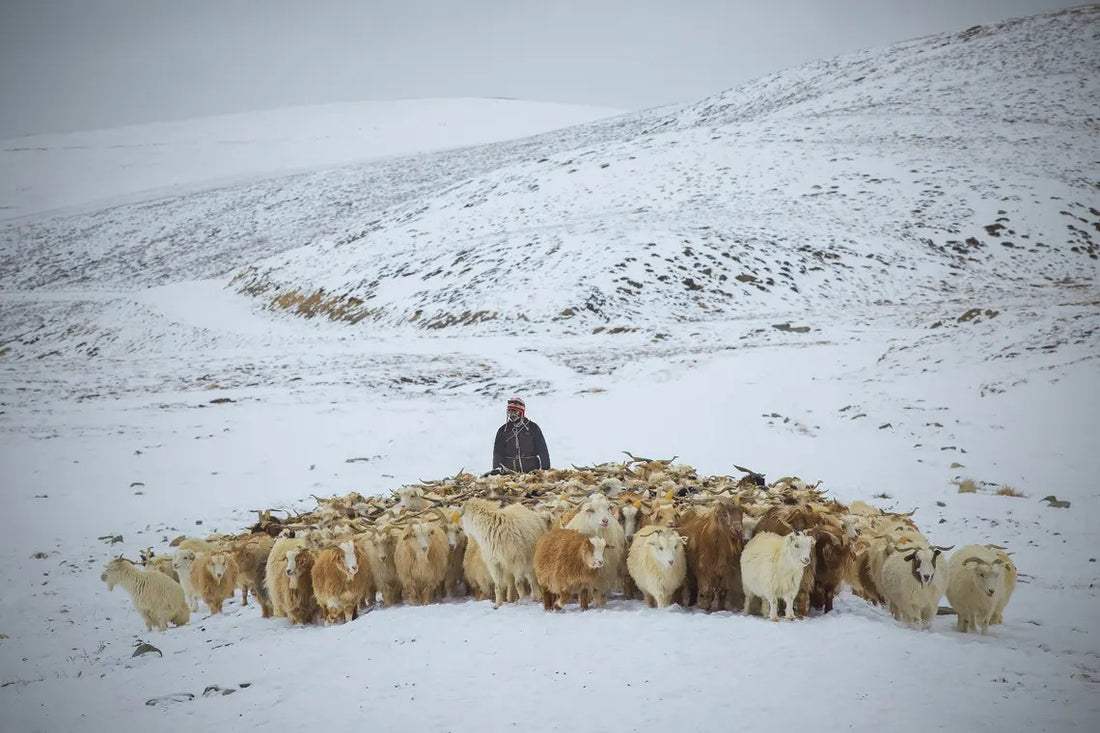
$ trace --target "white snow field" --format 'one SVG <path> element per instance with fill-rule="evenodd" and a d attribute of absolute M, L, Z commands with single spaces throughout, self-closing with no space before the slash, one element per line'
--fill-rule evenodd
<path fill-rule="evenodd" d="M 200 730 L 685 730 L 1094 731 L 1100 718 L 1099 530 L 1100 296 L 1096 280 L 1100 238 L 1100 5 L 916 40 L 792 69 L 692 104 L 597 121 L 520 140 L 275 177 L 80 213 L 0 223 L 0 509 L 8 524 L 0 552 L 0 731 Z M 312 509 L 315 496 L 386 493 L 406 483 L 489 469 L 492 438 L 510 395 L 522 394 L 559 467 L 625 460 L 623 451 L 690 464 L 703 474 L 739 474 L 734 465 L 817 481 L 837 499 L 908 511 L 933 543 L 1007 545 L 1022 576 L 1002 624 L 984 635 L 956 633 L 951 615 L 920 633 L 844 590 L 831 613 L 779 624 L 730 612 L 658 611 L 615 597 L 604 610 L 546 614 L 539 605 L 465 601 L 375 610 L 344 626 L 293 627 L 232 600 L 221 615 L 196 614 L 185 627 L 149 633 L 121 588 L 110 594 L 98 576 L 111 556 L 166 549 L 173 536 L 240 531 L 264 508 Z M 163 651 L 132 658 L 139 639 Z M 980 490 L 960 494 L 954 482 L 969 477 Z"/>
<path fill-rule="evenodd" d="M 152 189 L 162 196 L 302 170 L 336 166 L 364 160 L 437 151 L 522 137 L 618 114 L 621 110 L 518 100 L 477 98 L 469 99 L 412 99 L 303 106 L 73 133 L 31 135 L 0 141 L 0 219 L 35 216 L 80 208 L 95 209 L 132 200 L 149 199 Z"/>

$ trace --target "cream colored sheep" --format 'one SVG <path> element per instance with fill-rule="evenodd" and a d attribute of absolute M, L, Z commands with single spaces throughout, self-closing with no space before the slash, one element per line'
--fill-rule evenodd
<path fill-rule="evenodd" d="M 627 557 L 627 567 L 631 577 L 642 592 L 647 606 L 662 608 L 669 606 L 676 592 L 684 583 L 687 568 L 685 550 L 686 539 L 676 531 L 656 526 L 648 526 L 640 529 L 635 535 Z"/>
<path fill-rule="evenodd" d="M 184 591 L 187 604 L 191 611 L 196 614 L 199 610 L 199 596 L 192 586 L 190 578 L 191 569 L 196 557 L 196 551 L 189 549 L 181 549 L 176 551 L 173 560 L 173 568 L 177 573 L 181 587 Z"/>
<path fill-rule="evenodd" d="M 213 553 L 198 553 L 191 567 L 190 580 L 193 591 L 200 595 L 208 606 L 212 614 L 220 613 L 225 600 L 233 598 L 237 585 L 238 566 L 235 554 L 230 551 L 218 551 Z"/>
<path fill-rule="evenodd" d="M 534 550 L 539 538 L 547 531 L 541 518 L 533 511 L 521 505 L 516 504 L 501 508 L 493 501 L 477 498 L 468 500 L 463 508 L 462 516 L 463 528 L 468 536 L 476 541 L 494 583 L 496 609 L 504 602 L 509 584 L 514 583 L 518 593 L 520 584 L 526 583 L 536 597 L 540 596 L 534 569 Z"/>
<path fill-rule="evenodd" d="M 119 557 L 110 561 L 101 576 L 101 580 L 107 583 L 109 592 L 117 585 L 122 585 L 130 595 L 134 606 L 145 622 L 148 630 L 155 628 L 161 631 L 167 630 L 168 622 L 180 627 L 189 621 L 190 614 L 181 585 L 159 571 L 136 568 L 129 560 Z"/>

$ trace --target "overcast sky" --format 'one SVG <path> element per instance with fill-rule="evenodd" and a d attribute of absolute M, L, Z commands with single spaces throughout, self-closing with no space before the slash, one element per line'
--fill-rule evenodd
<path fill-rule="evenodd" d="M 36 133 L 80 130 L 291 105 L 396 98 L 494 96 L 633 109 L 697 100 L 758 76 L 815 59 L 977 24 L 1081 4 L 1054 0 L 545 0 L 19 0 L 0 0 L 0 138 Z"/>

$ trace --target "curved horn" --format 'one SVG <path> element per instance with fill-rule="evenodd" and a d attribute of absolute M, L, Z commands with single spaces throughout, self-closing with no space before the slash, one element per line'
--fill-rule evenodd
<path fill-rule="evenodd" d="M 941 552 L 945 552 L 953 549 L 955 545 L 954 544 L 950 546 L 940 546 L 932 545 L 932 548 L 940 551 Z"/>
<path fill-rule="evenodd" d="M 917 510 L 916 506 L 914 509 L 907 513 L 903 513 L 899 515 L 909 517 L 913 516 Z"/>
<path fill-rule="evenodd" d="M 987 566 L 990 564 L 982 558 L 971 557 L 966 559 L 963 563 L 964 566 L 973 563 L 980 563 Z"/>

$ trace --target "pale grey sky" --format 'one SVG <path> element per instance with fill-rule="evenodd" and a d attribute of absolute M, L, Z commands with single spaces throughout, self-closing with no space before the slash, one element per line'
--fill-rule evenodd
<path fill-rule="evenodd" d="M 1082 4 L 1055 0 L 530 0 L 25 0 L 0 0 L 0 138 L 36 133 L 80 130 L 292 105 L 393 98 L 496 96 L 636 109 L 699 99 L 762 75 L 814 59 L 978 24 Z"/>

